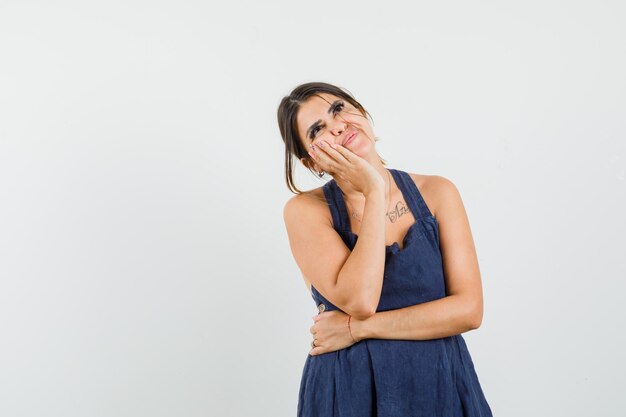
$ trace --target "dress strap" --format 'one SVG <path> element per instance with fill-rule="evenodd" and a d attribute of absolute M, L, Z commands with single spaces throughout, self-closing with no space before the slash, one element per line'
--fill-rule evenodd
<path fill-rule="evenodd" d="M 334 230 L 340 231 L 351 230 L 347 209 L 340 190 L 334 179 L 332 179 L 323 185 L 323 191 L 332 216 Z"/>
<path fill-rule="evenodd" d="M 416 220 L 421 218 L 434 217 L 425 202 L 417 186 L 409 174 L 400 170 L 388 168 L 401 191 Z"/>

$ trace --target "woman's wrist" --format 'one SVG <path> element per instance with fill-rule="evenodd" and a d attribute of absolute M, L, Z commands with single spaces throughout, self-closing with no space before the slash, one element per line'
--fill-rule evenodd
<path fill-rule="evenodd" d="M 354 339 L 358 342 L 364 339 L 369 338 L 368 327 L 367 319 L 362 320 L 352 317 L 350 321 L 351 334 Z"/>

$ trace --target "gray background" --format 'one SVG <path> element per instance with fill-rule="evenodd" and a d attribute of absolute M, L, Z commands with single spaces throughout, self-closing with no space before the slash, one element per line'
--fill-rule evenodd
<path fill-rule="evenodd" d="M 626 167 L 625 113 L 626 109 L 626 7 L 620 1 L 430 2 L 206 2 L 174 1 L 42 2 L 2 0 L 0 12 L 0 416 L 294 416 L 302 367 L 309 350 L 311 317 L 317 312 L 289 249 L 281 208 L 290 196 L 283 178 L 283 149 L 274 114 L 281 97 L 303 81 L 326 81 L 348 88 L 372 114 L 380 152 L 393 168 L 447 177 L 458 186 L 469 215 L 481 267 L 484 292 L 484 318 L 481 328 L 464 334 L 485 394 L 496 416 L 623 416 L 624 334 Z M 299 166 L 296 181 L 304 189 L 324 184 Z"/>

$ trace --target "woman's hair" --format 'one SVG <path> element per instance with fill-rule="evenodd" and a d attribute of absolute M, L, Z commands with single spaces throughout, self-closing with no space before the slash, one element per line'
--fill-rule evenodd
<path fill-rule="evenodd" d="M 294 156 L 298 159 L 305 158 L 309 158 L 309 154 L 303 146 L 297 127 L 297 115 L 301 105 L 313 96 L 323 93 L 331 94 L 345 100 L 358 109 L 363 116 L 372 119 L 371 115 L 364 108 L 346 89 L 322 82 L 309 82 L 295 87 L 288 96 L 283 97 L 278 107 L 277 116 L 280 133 L 285 145 L 285 177 L 288 188 L 295 194 L 300 194 L 303 192 L 296 187 L 293 180 Z M 386 163 L 381 157 L 381 162 L 385 165 Z M 311 168 L 308 169 L 313 172 Z"/>

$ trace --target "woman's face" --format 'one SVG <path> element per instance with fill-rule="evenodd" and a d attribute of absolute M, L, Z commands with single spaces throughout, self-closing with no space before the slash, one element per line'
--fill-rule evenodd
<path fill-rule="evenodd" d="M 297 126 L 300 137 L 306 150 L 310 150 L 309 145 L 316 145 L 321 141 L 343 145 L 353 153 L 365 158 L 374 148 L 374 133 L 368 119 L 346 100 L 328 93 L 320 93 L 319 95 L 313 96 L 301 105 L 297 117 Z M 356 135 L 345 145 L 346 139 L 356 131 Z"/>

